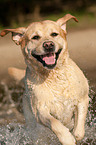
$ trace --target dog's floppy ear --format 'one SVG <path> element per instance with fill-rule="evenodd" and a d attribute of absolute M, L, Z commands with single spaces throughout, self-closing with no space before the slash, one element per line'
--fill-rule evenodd
<path fill-rule="evenodd" d="M 2 37 L 9 33 L 10 31 L 12 34 L 12 36 L 13 42 L 14 40 L 17 45 L 20 45 L 21 39 L 23 36 L 26 30 L 26 28 L 24 27 L 19 27 L 21 28 L 11 29 L 6 29 L 2 30 L 0 34 Z"/>
<path fill-rule="evenodd" d="M 75 16 L 73 16 L 70 14 L 66 14 L 65 16 L 57 20 L 57 22 L 65 32 L 66 34 L 66 23 L 68 20 L 73 19 L 77 22 L 78 22 L 78 21 Z"/>

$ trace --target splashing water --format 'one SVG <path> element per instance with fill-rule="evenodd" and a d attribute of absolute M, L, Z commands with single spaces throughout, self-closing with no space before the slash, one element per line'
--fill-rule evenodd
<path fill-rule="evenodd" d="M 49 129 L 46 127 L 42 125 L 38 124 L 37 125 L 34 129 L 31 129 L 31 127 L 26 127 L 26 126 L 19 123 L 11 123 L 5 126 L 0 127 L 0 145 L 61 145 L 58 139 L 54 133 Z M 90 88 L 90 97 L 88 113 L 86 121 L 85 130 L 85 136 L 83 140 L 78 142 L 77 145 L 96 145 L 96 118 L 95 113 L 96 99 L 96 95 Z"/>
<path fill-rule="evenodd" d="M 85 136 L 83 140 L 79 142 L 78 141 L 78 145 L 96 145 L 96 108 L 95 110 L 96 104 L 96 96 L 95 92 L 91 89 L 90 88 L 90 93 L 89 98 L 90 96 L 89 103 L 88 113 L 85 126 Z"/>
<path fill-rule="evenodd" d="M 1 143 L 0 145 L 56 145 L 56 144 L 60 145 L 60 144 L 55 134 L 54 134 L 50 131 L 51 130 L 39 124 L 37 124 L 37 127 L 33 130 L 32 130 L 28 128 L 23 125 L 14 123 L 11 123 L 5 127 L 0 128 L 0 143 Z"/>

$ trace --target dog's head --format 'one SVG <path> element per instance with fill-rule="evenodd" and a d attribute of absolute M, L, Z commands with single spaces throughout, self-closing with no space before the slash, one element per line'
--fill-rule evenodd
<path fill-rule="evenodd" d="M 56 22 L 48 20 L 47 20 L 40 22 L 35 22 L 29 25 L 27 28 L 23 27 L 15 29 L 6 29 L 1 32 L 1 36 L 5 36 L 7 33 L 12 32 L 12 38 L 15 42 L 17 45 L 21 45 L 22 51 L 25 57 L 26 61 L 29 61 L 32 65 L 35 64 L 35 65 L 49 69 L 53 69 L 58 63 L 58 59 L 62 52 L 65 52 L 67 48 L 66 45 L 66 23 L 69 19 L 73 18 L 76 21 L 78 21 L 75 17 L 69 14 L 68 14 L 61 18 L 56 21 Z"/>

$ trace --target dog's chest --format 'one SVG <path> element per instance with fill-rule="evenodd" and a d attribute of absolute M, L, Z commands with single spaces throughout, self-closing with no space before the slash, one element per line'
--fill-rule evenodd
<path fill-rule="evenodd" d="M 67 78 L 64 78 L 64 76 L 62 80 L 62 76 L 59 76 L 57 77 L 53 80 L 48 80 L 41 84 L 37 85 L 33 84 L 32 89 L 32 91 L 34 95 L 34 99 L 35 103 L 31 103 L 34 104 L 33 107 L 39 109 L 37 110 L 41 110 L 41 108 L 46 109 L 46 107 L 50 114 L 51 114 L 55 117 L 64 122 L 64 124 L 70 120 L 71 120 L 72 115 L 76 105 L 77 105 L 76 95 L 77 95 L 74 88 L 71 86 L 69 80 L 65 79 Z"/>

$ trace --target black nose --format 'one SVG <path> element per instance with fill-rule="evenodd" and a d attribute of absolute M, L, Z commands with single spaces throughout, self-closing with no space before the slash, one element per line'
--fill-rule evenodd
<path fill-rule="evenodd" d="M 45 41 L 43 44 L 43 46 L 45 50 L 45 51 L 50 52 L 54 51 L 55 49 L 55 44 L 51 41 Z"/>

